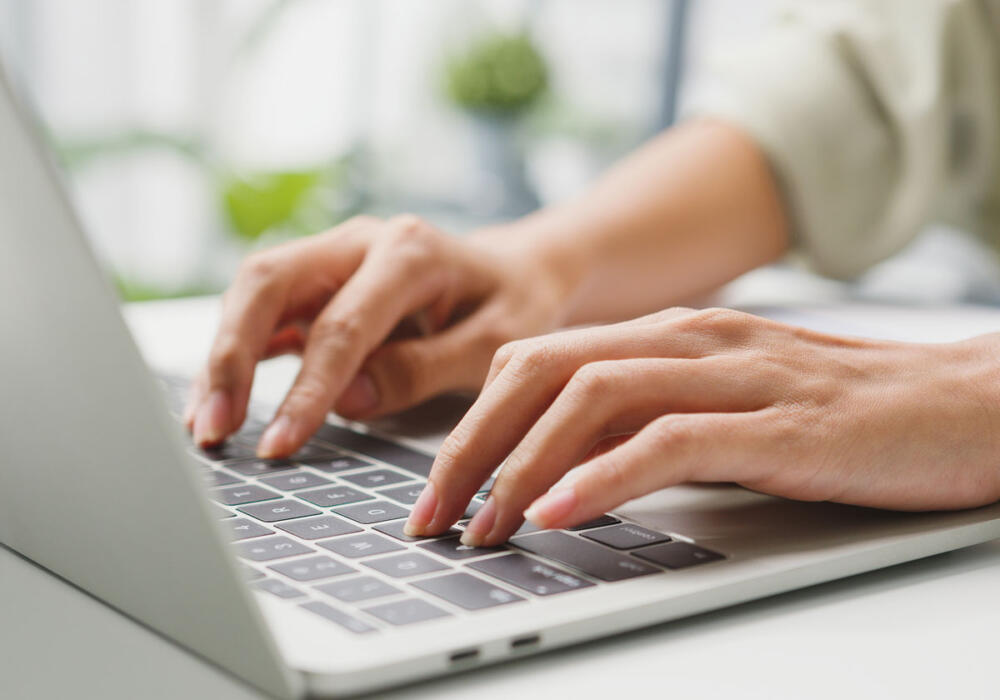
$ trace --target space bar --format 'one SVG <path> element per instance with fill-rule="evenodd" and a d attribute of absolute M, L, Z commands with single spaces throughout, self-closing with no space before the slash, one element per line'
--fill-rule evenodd
<path fill-rule="evenodd" d="M 630 556 L 621 554 L 566 533 L 558 531 L 547 531 L 511 538 L 511 544 L 532 553 L 546 557 L 578 569 L 584 573 L 605 581 L 616 581 L 656 573 L 660 571 Z"/>
<path fill-rule="evenodd" d="M 423 477 L 429 476 L 434 458 L 405 446 L 377 437 L 330 424 L 324 424 L 315 432 L 315 437 L 340 447 L 369 456 Z"/>

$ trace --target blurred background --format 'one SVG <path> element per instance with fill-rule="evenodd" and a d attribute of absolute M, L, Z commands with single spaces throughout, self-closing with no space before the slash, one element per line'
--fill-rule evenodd
<path fill-rule="evenodd" d="M 225 287 L 241 257 L 258 247 L 321 230 L 362 211 L 375 214 L 415 212 L 457 235 L 575 193 L 618 157 L 672 123 L 686 96 L 711 81 L 712 50 L 757 37 L 776 6 L 771 1 L 704 0 L 281 0 L 0 0 L 0 50 L 42 115 L 95 246 L 128 301 L 212 293 Z M 848 286 L 782 266 L 739 280 L 731 290 L 742 301 L 765 303 L 798 293 L 824 299 L 859 296 L 897 302 L 965 299 L 994 303 L 1000 299 L 1000 275 L 992 258 L 959 232 L 932 230 L 903 255 Z"/>

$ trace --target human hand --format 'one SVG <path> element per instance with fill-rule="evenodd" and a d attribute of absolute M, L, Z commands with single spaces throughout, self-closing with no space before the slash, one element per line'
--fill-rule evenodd
<path fill-rule="evenodd" d="M 486 502 L 465 529 L 463 543 L 486 547 L 505 541 L 527 518 L 543 528 L 563 528 L 589 520 L 635 497 L 684 482 L 734 482 L 754 490 L 800 500 L 822 500 L 903 510 L 952 509 L 977 506 L 1000 500 L 1000 364 L 997 359 L 1000 335 L 944 345 L 920 345 L 829 336 L 734 311 L 674 309 L 620 324 L 572 331 L 507 344 L 498 351 L 478 400 L 443 444 L 426 486 L 408 521 L 409 534 L 439 534 L 460 517 L 471 497 L 499 463 L 507 458 Z"/>
<path fill-rule="evenodd" d="M 503 246 L 498 238 L 452 238 L 412 215 L 385 221 L 361 216 L 324 233 L 248 256 L 224 298 L 222 319 L 206 366 L 195 382 L 184 419 L 198 445 L 218 444 L 243 424 L 256 364 L 267 357 L 292 352 L 302 353 L 302 368 L 257 449 L 263 459 L 293 454 L 321 424 L 331 408 L 352 419 L 369 418 L 397 411 L 445 391 L 480 388 L 495 350 L 505 342 L 554 329 L 562 323 L 562 302 L 566 289 L 560 276 L 522 242 Z M 414 315 L 424 322 L 425 337 L 397 338 L 393 330 Z"/>

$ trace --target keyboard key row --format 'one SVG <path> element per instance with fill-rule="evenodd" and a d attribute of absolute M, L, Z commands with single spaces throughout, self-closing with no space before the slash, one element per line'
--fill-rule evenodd
<path fill-rule="evenodd" d="M 617 581 L 660 572 L 655 568 L 628 555 L 620 554 L 607 548 L 560 531 L 546 531 L 513 538 L 511 544 L 527 551 L 570 566 L 603 581 Z"/>

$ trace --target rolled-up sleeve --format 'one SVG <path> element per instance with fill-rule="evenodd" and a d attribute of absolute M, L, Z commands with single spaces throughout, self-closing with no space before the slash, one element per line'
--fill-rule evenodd
<path fill-rule="evenodd" d="M 766 153 L 779 184 L 792 226 L 794 249 L 820 274 L 848 279 L 904 247 L 926 223 L 940 217 L 974 229 L 983 227 L 982 212 L 990 208 L 996 181 L 997 134 L 1000 123 L 994 6 L 990 3 L 967 0 L 846 0 L 842 2 L 802 3 L 780 10 L 766 32 L 750 44 L 714 53 L 706 88 L 693 91 L 685 111 L 688 116 L 717 117 L 745 130 Z"/>

